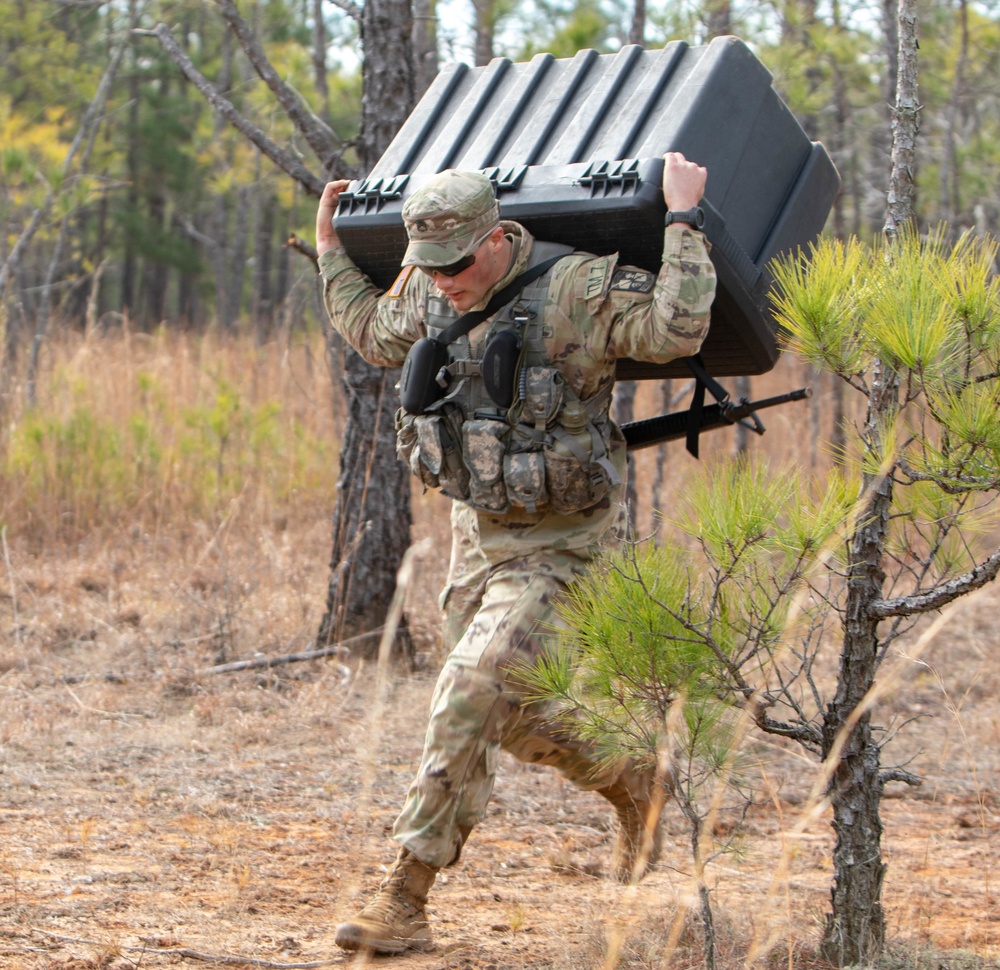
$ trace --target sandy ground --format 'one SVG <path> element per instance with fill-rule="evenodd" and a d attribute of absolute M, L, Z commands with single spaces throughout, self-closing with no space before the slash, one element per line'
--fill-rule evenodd
<path fill-rule="evenodd" d="M 665 856 L 639 887 L 619 887 L 603 877 L 610 855 L 610 816 L 596 795 L 578 793 L 550 772 L 504 760 L 488 821 L 476 831 L 460 864 L 440 879 L 431 899 L 434 951 L 368 962 L 336 951 L 332 933 L 379 879 L 394 852 L 387 835 L 415 766 L 436 665 L 429 619 L 422 634 L 423 670 L 395 672 L 382 697 L 373 665 L 319 661 L 230 674 L 207 673 L 216 662 L 301 650 L 319 621 L 325 580 L 325 523 L 299 534 L 267 530 L 230 543 L 223 557 L 209 539 L 135 536 L 52 555 L 11 544 L 0 608 L 0 966 L 14 970 L 199 966 L 209 961 L 262 966 L 378 965 L 443 970 L 702 966 L 697 927 L 683 918 L 693 899 L 688 835 L 678 811 L 667 809 Z M 884 700 L 883 722 L 900 727 L 885 763 L 904 763 L 926 780 L 919 790 L 891 787 L 884 805 L 885 901 L 892 948 L 904 954 L 892 967 L 1000 968 L 1000 801 L 996 589 L 963 606 Z M 815 765 L 795 752 L 762 746 L 768 776 L 734 850 L 716 857 L 707 870 L 719 935 L 719 967 L 736 967 L 758 954 L 759 966 L 806 967 L 827 910 L 831 877 L 829 816 L 808 804 Z M 730 832 L 725 806 L 717 824 L 720 839 Z M 426 569 L 422 580 L 433 586 L 440 563 Z"/>

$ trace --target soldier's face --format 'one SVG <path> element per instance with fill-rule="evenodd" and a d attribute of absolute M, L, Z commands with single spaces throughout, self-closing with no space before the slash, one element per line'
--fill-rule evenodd
<path fill-rule="evenodd" d="M 426 269 L 435 285 L 448 299 L 456 311 L 464 313 L 480 303 L 492 287 L 505 275 L 509 259 L 508 245 L 501 227 L 497 227 L 474 252 L 475 260 L 471 265 L 453 276 L 448 276 L 430 269 Z"/>

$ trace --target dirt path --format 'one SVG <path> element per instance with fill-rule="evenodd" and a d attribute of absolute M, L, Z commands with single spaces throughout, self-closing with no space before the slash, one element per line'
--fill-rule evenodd
<path fill-rule="evenodd" d="M 333 929 L 377 880 L 394 852 L 387 835 L 417 759 L 434 670 L 397 678 L 383 716 L 378 716 L 372 668 L 362 667 L 346 682 L 334 663 L 313 662 L 264 674 L 208 675 L 200 672 L 213 659 L 203 643 L 164 634 L 166 618 L 196 613 L 188 599 L 175 598 L 157 613 L 154 592 L 134 616 L 135 589 L 93 589 L 94 557 L 84 554 L 88 567 L 37 565 L 20 570 L 33 593 L 18 604 L 19 632 L 6 634 L 0 675 L 0 966 L 14 970 L 198 966 L 206 957 L 266 961 L 266 965 L 363 965 L 333 947 Z M 615 965 L 604 955 L 617 947 L 624 968 L 701 966 L 697 930 L 682 919 L 692 893 L 687 836 L 677 811 L 667 812 L 667 850 L 656 870 L 637 888 L 621 888 L 601 877 L 609 858 L 610 816 L 596 796 L 576 792 L 547 770 L 522 767 L 505 758 L 488 822 L 477 830 L 460 864 L 440 880 L 431 898 L 435 951 L 374 964 L 441 970 L 576 969 Z M 886 905 L 892 943 L 907 946 L 908 966 L 1000 967 L 1000 817 L 998 676 L 993 659 L 995 598 L 983 597 L 957 619 L 931 667 L 919 663 L 890 703 L 886 723 L 920 717 L 902 728 L 891 757 L 927 779 L 917 792 L 891 790 L 885 803 Z M 794 753 L 762 748 L 774 793 L 761 790 L 738 849 L 714 861 L 708 871 L 719 932 L 720 967 L 740 967 L 752 950 L 771 954 L 761 966 L 815 966 L 800 956 L 817 937 L 829 901 L 831 836 L 827 816 L 808 813 L 806 796 L 816 767 Z M 264 629 L 270 607 L 265 603 L 243 609 L 242 623 Z M 285 598 L 302 600 L 301 578 L 284 562 Z M 915 958 L 936 949 L 949 952 L 924 965 Z M 143 581 L 156 586 L 155 565 Z"/>

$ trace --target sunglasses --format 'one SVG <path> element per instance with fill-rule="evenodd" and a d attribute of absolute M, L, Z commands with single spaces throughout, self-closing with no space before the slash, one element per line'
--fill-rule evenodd
<path fill-rule="evenodd" d="M 476 253 L 474 251 L 454 263 L 439 267 L 419 266 L 420 270 L 433 279 L 435 274 L 439 274 L 446 277 L 455 277 L 469 268 L 476 262 Z"/>
<path fill-rule="evenodd" d="M 453 263 L 443 266 L 419 266 L 420 270 L 432 278 L 436 274 L 451 278 L 457 276 L 475 264 L 477 251 L 486 241 L 497 227 L 496 225 L 476 242 L 471 252 Z"/>

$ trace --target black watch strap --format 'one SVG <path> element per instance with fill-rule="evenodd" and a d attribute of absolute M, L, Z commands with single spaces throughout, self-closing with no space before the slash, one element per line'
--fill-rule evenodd
<path fill-rule="evenodd" d="M 667 211 L 664 220 L 664 225 L 668 226 L 674 223 L 687 223 L 700 231 L 704 225 L 705 218 L 704 213 L 701 207 L 695 207 L 690 209 L 682 211 Z"/>

